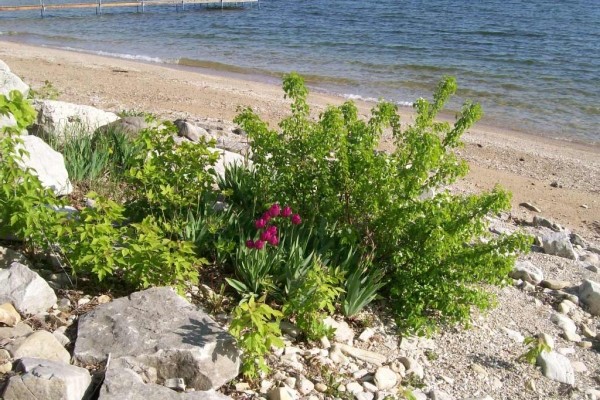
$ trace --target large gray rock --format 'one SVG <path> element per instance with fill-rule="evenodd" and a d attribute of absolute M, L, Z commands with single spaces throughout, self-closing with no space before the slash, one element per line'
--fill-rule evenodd
<path fill-rule="evenodd" d="M 121 132 L 126 134 L 131 137 L 136 137 L 142 130 L 157 126 L 157 123 L 149 123 L 145 117 L 139 116 L 127 116 L 100 127 L 97 130 L 102 133 L 117 132 Z"/>
<path fill-rule="evenodd" d="M 15 359 L 27 357 L 54 361 L 66 364 L 69 364 L 71 358 L 69 353 L 52 333 L 42 330 L 34 332 L 25 338 L 20 338 L 11 343 L 6 346 L 9 351 Z"/>
<path fill-rule="evenodd" d="M 8 97 L 9 93 L 14 90 L 21 92 L 25 97 L 29 91 L 29 86 L 23 82 L 20 78 L 9 70 L 7 65 L 6 68 L 0 68 L 0 94 L 4 95 Z"/>
<path fill-rule="evenodd" d="M 22 313 L 29 314 L 38 314 L 44 312 L 55 304 L 57 299 L 54 292 L 44 279 L 24 265 L 14 261 L 9 268 L 0 270 L 0 303 L 10 302 L 14 305 L 16 309 Z"/>
<path fill-rule="evenodd" d="M 130 369 L 120 368 L 110 368 L 106 373 L 103 385 L 100 390 L 99 400 L 222 400 L 231 399 L 230 397 L 217 393 L 213 390 L 207 391 L 199 391 L 184 393 L 179 393 L 160 385 L 154 384 L 145 384 L 142 378 Z"/>
<path fill-rule="evenodd" d="M 21 137 L 24 143 L 17 148 L 23 148 L 29 153 L 22 158 L 22 166 L 31 169 L 37 176 L 44 187 L 52 189 L 58 196 L 62 196 L 70 194 L 73 190 L 64 161 L 63 155 L 53 149 L 39 137 L 30 135 Z"/>
<path fill-rule="evenodd" d="M 542 241 L 542 245 L 545 253 L 562 257 L 570 259 L 577 260 L 578 257 L 574 250 L 568 234 L 562 231 L 560 232 L 554 232 L 543 236 Z"/>
<path fill-rule="evenodd" d="M 219 387 L 237 376 L 239 371 L 240 357 L 234 338 L 216 324 L 209 316 L 186 301 L 170 288 L 160 287 L 145 290 L 100 306 L 80 318 L 78 325 L 78 334 L 74 352 L 74 359 L 84 364 L 93 364 L 104 362 L 110 352 L 113 367 L 121 366 L 143 371 L 150 383 L 159 382 L 172 378 L 183 378 L 187 386 L 199 390 L 206 390 Z"/>
<path fill-rule="evenodd" d="M 528 282 L 534 285 L 538 285 L 544 278 L 543 271 L 537 267 L 529 261 L 517 261 L 513 270 L 511 271 L 510 276 L 514 279 L 520 279 L 524 281 Z"/>
<path fill-rule="evenodd" d="M 582 284 L 579 287 L 579 299 L 588 307 L 588 311 L 592 314 L 596 316 L 600 316 L 600 284 L 590 280 L 584 280 Z"/>
<path fill-rule="evenodd" d="M 117 120 L 118 116 L 111 112 L 107 112 L 90 106 L 74 104 L 55 100 L 35 100 L 34 106 L 38 112 L 37 123 L 38 133 L 45 135 L 53 135 L 64 138 L 64 134 L 91 133 L 99 127 L 103 126 Z"/>
<path fill-rule="evenodd" d="M 210 141 L 211 137 L 210 134 L 203 128 L 193 124 L 186 120 L 182 119 L 178 119 L 174 121 L 174 123 L 178 130 L 178 135 L 181 137 L 185 137 L 193 142 L 199 142 L 203 138 Z"/>
<path fill-rule="evenodd" d="M 568 358 L 554 351 L 550 352 L 543 351 L 537 358 L 537 364 L 541 366 L 543 375 L 550 379 L 563 383 L 574 385 L 575 377 L 574 371 Z"/>
<path fill-rule="evenodd" d="M 4 394 L 4 400 L 23 400 L 27 399 L 38 400 L 81 400 L 91 382 L 91 378 L 89 373 L 86 369 L 58 362 L 34 358 L 23 358 L 17 364 L 17 371 L 24 374 L 11 377 L 6 387 Z"/>

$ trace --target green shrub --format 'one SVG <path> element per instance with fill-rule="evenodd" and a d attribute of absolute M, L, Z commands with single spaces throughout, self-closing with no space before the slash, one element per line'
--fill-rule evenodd
<path fill-rule="evenodd" d="M 12 114 L 16 121 L 16 126 L 3 128 L 0 137 L 0 234 L 4 236 L 12 235 L 24 240 L 31 251 L 35 248 L 47 250 L 52 248 L 53 240 L 60 231 L 62 224 L 66 218 L 65 213 L 59 213 L 55 211 L 66 204 L 62 201 L 57 199 L 51 189 L 44 188 L 33 171 L 24 167 L 23 158 L 28 155 L 19 136 L 21 131 L 33 123 L 36 113 L 19 91 L 11 91 L 9 98 L 0 94 L 0 115 Z"/>
<path fill-rule="evenodd" d="M 370 280 L 351 275 L 355 293 L 365 293 L 364 303 L 373 298 L 372 291 L 380 275 L 385 286 L 379 292 L 391 300 L 401 329 L 424 333 L 440 322 L 467 321 L 471 306 L 485 308 L 491 305 L 492 297 L 481 288 L 480 283 L 501 284 L 519 251 L 527 249 L 530 240 L 519 234 L 492 239 L 486 238 L 485 216 L 509 207 L 509 194 L 499 189 L 479 195 L 461 196 L 451 195 L 443 188 L 468 173 L 467 163 L 457 157 L 455 149 L 461 145 L 460 136 L 482 115 L 479 105 L 466 103 L 454 124 L 436 121 L 435 117 L 456 89 L 454 78 L 446 78 L 439 84 L 432 103 L 420 98 L 415 104 L 417 113 L 415 123 L 402 130 L 395 105 L 383 101 L 374 108 L 368 121 L 359 120 L 357 107 L 351 101 L 337 107 L 329 106 L 316 121 L 311 119 L 306 99 L 308 93 L 301 78 L 294 73 L 284 78 L 283 91 L 291 100 L 291 115 L 280 122 L 280 131 L 271 130 L 251 109 L 243 110 L 235 120 L 248 133 L 253 150 L 258 200 L 262 205 L 279 200 L 294 207 L 310 225 L 326 225 L 339 242 L 359 249 L 361 260 L 371 262 Z M 376 150 L 384 129 L 389 129 L 397 149 L 390 154 Z M 428 192 L 440 192 L 430 197 L 423 196 Z M 362 288 L 367 283 L 371 289 Z"/>
<path fill-rule="evenodd" d="M 265 303 L 265 298 L 263 295 L 257 302 L 252 295 L 248 300 L 244 300 L 233 310 L 232 314 L 233 318 L 229 330 L 232 335 L 237 339 L 239 344 L 244 351 L 244 355 L 242 365 L 242 373 L 249 379 L 253 379 L 257 378 L 260 372 L 266 373 L 270 370 L 264 358 L 265 355 L 270 352 L 272 346 L 280 348 L 284 346 L 279 325 L 283 314 L 279 311 L 275 310 Z"/>
<path fill-rule="evenodd" d="M 219 157 L 219 153 L 209 149 L 206 142 L 196 143 L 184 142 L 178 145 L 173 136 L 176 131 L 173 123 L 164 123 L 158 128 L 143 130 L 137 140 L 141 147 L 140 151 L 136 155 L 135 165 L 130 169 L 127 181 L 133 201 L 128 207 L 131 215 L 137 220 L 151 213 L 164 223 L 173 223 L 172 231 L 177 231 L 181 229 L 181 225 L 188 215 L 188 210 L 197 210 L 200 205 L 210 202 L 215 182 L 215 173 L 213 167 Z"/>

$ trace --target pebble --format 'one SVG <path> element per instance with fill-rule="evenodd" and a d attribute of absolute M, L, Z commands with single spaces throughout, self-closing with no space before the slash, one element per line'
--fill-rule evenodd
<path fill-rule="evenodd" d="M 359 393 L 363 392 L 363 388 L 361 384 L 357 382 L 351 382 L 346 385 L 346 390 L 350 393 L 354 394 L 355 395 Z"/>
<path fill-rule="evenodd" d="M 315 390 L 318 392 L 323 393 L 327 391 L 328 387 L 324 383 L 320 382 L 315 384 Z"/>
<path fill-rule="evenodd" d="M 235 390 L 239 392 L 244 392 L 242 391 L 250 390 L 250 386 L 248 383 L 244 382 L 239 382 L 235 384 Z"/>
<path fill-rule="evenodd" d="M 374 382 L 377 387 L 377 389 L 382 390 L 386 390 L 394 388 L 398 382 L 398 378 L 395 372 L 388 367 L 379 367 L 375 373 Z"/>
<path fill-rule="evenodd" d="M 110 296 L 106 295 L 102 295 L 97 298 L 98 305 L 99 304 L 105 304 L 110 302 L 111 300 Z"/>
<path fill-rule="evenodd" d="M 85 305 L 89 303 L 91 301 L 89 297 L 86 296 L 81 298 L 77 301 L 77 305 L 80 307 Z"/>
<path fill-rule="evenodd" d="M 592 348 L 593 344 L 592 342 L 586 341 L 580 341 L 576 343 L 578 347 L 586 349 Z"/>
<path fill-rule="evenodd" d="M 314 383 L 304 377 L 300 377 L 297 382 L 297 386 L 296 386 L 299 392 L 303 395 L 307 395 L 310 393 L 314 390 Z"/>
<path fill-rule="evenodd" d="M 550 289 L 559 290 L 572 286 L 571 282 L 566 281 L 549 279 L 546 279 L 541 281 L 540 285 L 541 287 Z"/>
<path fill-rule="evenodd" d="M 0 374 L 5 374 L 9 373 L 12 369 L 12 362 L 6 361 L 4 362 L 0 362 Z"/>
<path fill-rule="evenodd" d="M 375 333 L 374 329 L 370 328 L 366 328 L 359 336 L 358 339 L 363 342 L 367 342 L 368 341 L 372 338 Z"/>

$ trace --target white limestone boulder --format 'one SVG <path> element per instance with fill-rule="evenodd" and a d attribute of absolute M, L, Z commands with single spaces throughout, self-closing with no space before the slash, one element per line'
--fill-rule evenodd
<path fill-rule="evenodd" d="M 26 314 L 39 314 L 44 312 L 55 304 L 57 299 L 55 294 L 46 281 L 35 272 L 31 270 L 26 266 L 17 262 L 13 262 L 9 268 L 0 270 L 0 303 L 10 302 L 20 312 Z"/>
<path fill-rule="evenodd" d="M 40 138 L 35 136 L 30 135 L 22 137 L 23 144 L 18 146 L 28 151 L 28 155 L 23 156 L 23 167 L 30 168 L 37 176 L 44 187 L 52 189 L 56 195 L 61 196 L 70 194 L 73 190 L 68 174 L 62 154 L 56 151 Z"/>
<path fill-rule="evenodd" d="M 4 95 L 8 97 L 9 93 L 14 90 L 18 90 L 20 92 L 25 96 L 28 94 L 30 87 L 22 81 L 19 77 L 12 72 L 10 70 L 6 64 L 2 62 L 3 66 L 0 66 L 0 94 Z"/>
<path fill-rule="evenodd" d="M 38 112 L 37 120 L 38 134 L 47 135 L 54 135 L 60 138 L 70 134 L 83 133 L 92 133 L 98 128 L 117 120 L 118 116 L 111 112 L 107 112 L 90 106 L 74 104 L 55 100 L 36 100 L 33 105 Z"/>

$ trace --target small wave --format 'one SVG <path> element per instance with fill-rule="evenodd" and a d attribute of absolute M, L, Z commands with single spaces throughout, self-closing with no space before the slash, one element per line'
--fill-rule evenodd
<path fill-rule="evenodd" d="M 383 99 L 379 99 L 374 97 L 364 97 L 360 95 L 354 94 L 343 94 L 342 97 L 343 97 L 350 100 L 356 100 L 368 102 L 378 102 Z M 402 107 L 413 107 L 413 102 L 403 101 L 394 101 L 394 105 L 395 104 Z"/>
<path fill-rule="evenodd" d="M 159 63 L 163 64 L 166 63 L 170 64 L 173 63 L 177 63 L 177 60 L 162 59 L 162 58 L 146 56 L 147 55 L 140 55 L 123 53 L 119 53 L 109 52 L 98 50 L 97 51 L 68 47 L 59 47 L 62 49 L 66 50 L 86 53 L 90 54 L 94 54 L 104 56 L 124 59 L 141 61 L 155 63 Z"/>

